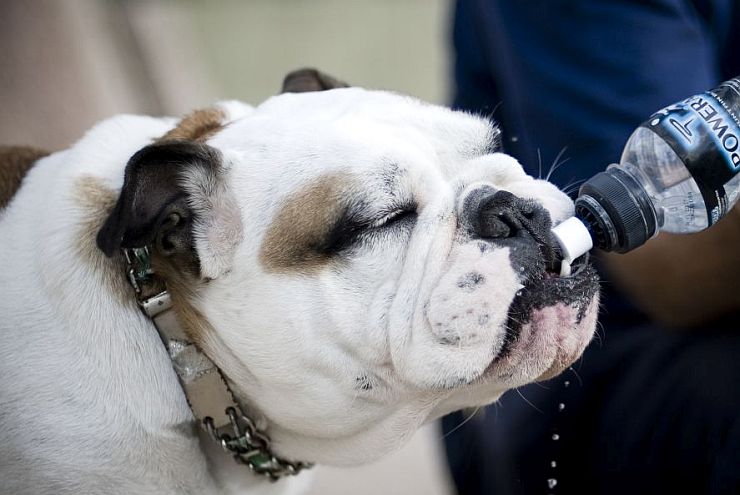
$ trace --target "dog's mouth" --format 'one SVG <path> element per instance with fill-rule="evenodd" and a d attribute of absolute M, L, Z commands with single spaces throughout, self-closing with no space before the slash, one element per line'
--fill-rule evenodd
<path fill-rule="evenodd" d="M 590 263 L 588 254 L 577 259 L 572 266 L 573 273 L 567 277 L 560 277 L 559 249 L 548 248 L 545 260 L 544 269 L 530 276 L 523 288 L 519 290 L 509 308 L 504 343 L 494 361 L 500 360 L 506 357 L 519 338 L 523 326 L 532 320 L 533 313 L 544 308 L 557 305 L 575 308 L 576 314 L 576 324 L 580 323 L 585 315 L 591 301 L 598 290 L 598 278 L 595 270 Z"/>
<path fill-rule="evenodd" d="M 508 310 L 503 344 L 480 379 L 512 380 L 526 368 L 540 375 L 528 377 L 523 383 L 536 379 L 546 379 L 560 372 L 573 362 L 582 352 L 592 335 L 594 326 L 599 283 L 597 274 L 587 254 L 574 261 L 570 277 L 560 276 L 560 251 L 556 242 L 541 242 L 531 243 L 531 238 L 526 250 L 521 244 L 515 251 L 529 254 L 522 256 L 511 255 L 512 266 L 522 274 L 522 288 L 517 292 Z"/>

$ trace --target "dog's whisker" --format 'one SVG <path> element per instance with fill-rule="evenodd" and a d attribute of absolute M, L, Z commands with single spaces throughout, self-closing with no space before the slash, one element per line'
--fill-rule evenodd
<path fill-rule="evenodd" d="M 522 321 L 518 320 L 512 316 L 510 315 L 509 314 L 509 319 L 510 319 L 515 323 L 519 325 L 524 325 L 524 323 Z M 513 330 L 512 329 L 507 326 L 508 331 L 509 330 Z"/>
<path fill-rule="evenodd" d="M 529 400 L 523 395 L 519 389 L 520 388 L 516 388 L 514 389 L 521 398 L 529 405 L 538 412 L 543 414 L 543 411 L 538 408 Z"/>
<path fill-rule="evenodd" d="M 562 189 L 563 193 L 567 195 L 569 195 L 574 192 L 577 191 L 580 186 L 584 181 L 585 183 L 585 179 L 580 179 L 578 180 L 573 180 L 568 182 Z"/>
<path fill-rule="evenodd" d="M 542 179 L 542 162 L 540 149 L 538 147 L 537 151 L 538 161 L 538 179 Z"/>
<path fill-rule="evenodd" d="M 488 120 L 496 122 L 495 121 L 494 114 L 502 104 L 503 102 L 504 101 L 499 101 L 493 108 L 493 109 L 488 112 L 486 112 L 485 116 Z"/>
<path fill-rule="evenodd" d="M 552 166 L 545 179 L 547 181 L 549 181 L 553 174 L 563 165 L 569 161 L 570 161 L 570 158 L 567 158 Z"/>
<path fill-rule="evenodd" d="M 594 340 L 596 340 L 600 347 L 601 346 L 602 346 L 604 342 L 606 335 L 605 330 L 602 323 L 598 321 L 597 320 L 594 335 Z"/>
<path fill-rule="evenodd" d="M 545 179 L 547 181 L 549 181 L 553 173 L 562 165 L 570 160 L 570 158 L 567 158 L 559 162 L 560 159 L 567 149 L 567 146 L 563 147 L 556 157 Z"/>
<path fill-rule="evenodd" d="M 583 381 L 582 379 L 576 370 L 571 366 L 568 369 L 575 375 L 578 380 L 580 385 L 582 386 L 583 385 Z"/>
<path fill-rule="evenodd" d="M 451 430 L 445 433 L 440 439 L 443 440 L 461 428 L 475 416 L 479 410 L 480 410 L 481 406 L 477 406 L 470 414 L 467 418 L 464 419 L 457 425 Z"/>
<path fill-rule="evenodd" d="M 577 361 L 579 367 L 580 366 L 583 364 L 583 363 L 585 356 L 582 354 Z"/>

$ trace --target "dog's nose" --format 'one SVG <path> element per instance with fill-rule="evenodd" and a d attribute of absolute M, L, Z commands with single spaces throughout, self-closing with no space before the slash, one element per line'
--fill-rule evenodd
<path fill-rule="evenodd" d="M 519 237 L 523 234 L 528 234 L 539 242 L 546 242 L 551 225 L 550 216 L 544 208 L 534 201 L 521 198 L 505 190 L 497 190 L 489 186 L 484 186 L 469 193 L 464 203 L 464 209 L 472 235 L 482 239 L 503 239 L 515 237 Z"/>

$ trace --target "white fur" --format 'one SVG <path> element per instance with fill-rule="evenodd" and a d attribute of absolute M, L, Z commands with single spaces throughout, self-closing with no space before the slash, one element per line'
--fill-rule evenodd
<path fill-rule="evenodd" d="M 552 185 L 527 177 L 515 160 L 505 155 L 483 153 L 498 132 L 488 121 L 393 94 L 350 88 L 318 93 L 280 95 L 253 109 L 233 101 L 220 104 L 233 121 L 208 141 L 224 156 L 224 166 L 213 183 L 196 169 L 182 179 L 200 219 L 194 232 L 204 277 L 212 279 L 192 302 L 216 331 L 206 336 L 205 350 L 228 375 L 235 393 L 266 425 L 279 455 L 309 462 L 353 464 L 371 461 L 401 446 L 419 425 L 455 408 L 492 402 L 507 388 L 538 378 L 561 352 L 579 353 L 593 332 L 596 302 L 578 325 L 575 307 L 542 312 L 526 329 L 544 335 L 514 363 L 509 378 L 489 377 L 487 369 L 502 343 L 507 308 L 521 286 L 517 268 L 510 263 L 506 247 L 483 254 L 457 235 L 461 195 L 473 184 L 486 183 L 541 202 L 556 222 L 572 214 L 572 203 Z M 110 277 L 124 277 L 119 264 L 98 254 L 92 260 L 77 247 L 91 215 L 74 195 L 80 178 L 91 177 L 117 192 L 128 157 L 173 126 L 173 120 L 120 115 L 97 125 L 72 148 L 41 160 L 31 171 L 14 200 L 0 216 L 0 312 L 3 343 L 0 347 L 0 477 L 7 493 L 209 493 L 295 491 L 306 483 L 303 476 L 268 486 L 236 469 L 230 459 L 186 432 L 193 418 L 155 330 L 131 299 L 122 303 L 110 289 Z M 411 235 L 382 234 L 346 263 L 310 274 L 269 271 L 260 263 L 260 251 L 265 235 L 286 199 L 318 179 L 338 172 L 352 177 L 346 194 L 364 198 L 378 209 L 394 195 L 415 200 L 419 214 Z M 457 279 L 474 269 L 486 277 L 486 291 L 467 295 L 456 288 Z M 395 167 L 392 195 L 380 185 L 391 165 Z M 554 340 L 564 332 L 574 332 L 564 351 Z M 439 345 L 448 336 L 458 345 Z M 357 386 L 364 379 L 371 389 Z"/>

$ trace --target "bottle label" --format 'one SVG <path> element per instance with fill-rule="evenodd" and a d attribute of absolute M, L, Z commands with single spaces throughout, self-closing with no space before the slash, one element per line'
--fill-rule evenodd
<path fill-rule="evenodd" d="M 727 213 L 728 207 L 724 185 L 740 171 L 740 77 L 725 82 L 716 88 L 667 107 L 655 113 L 643 126 L 656 133 L 668 143 L 685 165 L 698 185 L 707 208 L 709 224 L 714 224 Z"/>

